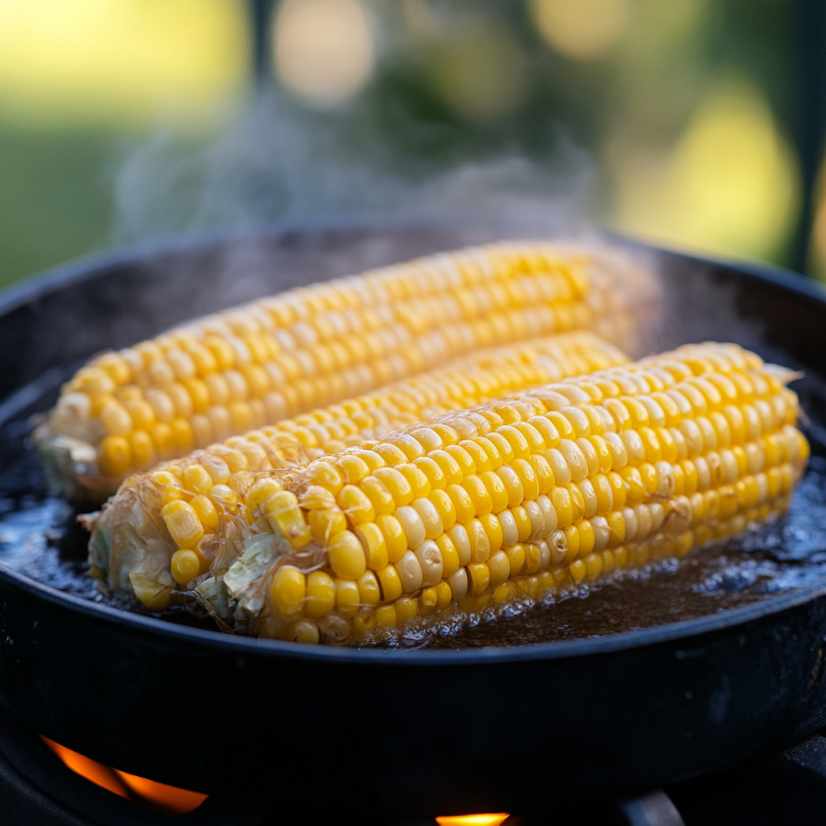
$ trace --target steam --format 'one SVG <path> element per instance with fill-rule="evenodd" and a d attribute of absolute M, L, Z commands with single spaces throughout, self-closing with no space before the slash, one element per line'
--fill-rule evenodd
<path fill-rule="evenodd" d="M 130 152 L 116 178 L 116 244 L 132 244 L 179 233 L 239 235 L 248 239 L 225 248 L 210 261 L 212 290 L 191 306 L 192 316 L 304 283 L 352 273 L 434 251 L 433 244 L 446 248 L 498 238 L 526 236 L 588 241 L 592 235 L 598 182 L 593 160 L 559 130 L 547 160 L 537 162 L 514 150 L 444 160 L 444 147 L 451 144 L 437 128 L 396 112 L 384 123 L 368 108 L 335 113 L 313 113 L 274 93 L 245 101 L 208 142 L 183 147 L 180 138 L 161 132 Z M 634 355 L 665 350 L 689 341 L 727 338 L 758 349 L 764 338 L 760 320 L 740 318 L 733 287 L 713 284 L 701 266 L 684 268 L 676 278 L 666 278 L 665 296 L 653 288 L 660 261 L 638 249 L 627 272 L 637 271 L 636 285 L 629 274 L 623 276 L 625 293 L 636 296 L 638 340 Z M 348 227 L 373 231 L 366 238 L 356 236 L 341 244 L 280 248 L 255 237 L 255 229 L 272 227 L 315 230 Z M 183 258 L 175 262 L 175 278 L 198 283 L 201 263 Z M 415 232 L 382 236 L 381 229 L 423 229 L 426 237 L 417 240 Z"/>
<path fill-rule="evenodd" d="M 558 130 L 548 160 L 537 161 L 514 149 L 437 160 L 449 143 L 438 128 L 397 112 L 383 119 L 365 107 L 344 113 L 318 113 L 302 109 L 275 93 L 242 103 L 227 120 L 227 125 L 205 143 L 185 147 L 171 132 L 160 132 L 130 152 L 115 178 L 116 218 L 113 241 L 118 244 L 130 244 L 182 232 L 243 232 L 265 226 L 284 225 L 297 228 L 356 225 L 378 228 L 409 225 L 463 228 L 480 238 L 510 234 L 580 237 L 590 225 L 596 177 L 591 159 Z"/>

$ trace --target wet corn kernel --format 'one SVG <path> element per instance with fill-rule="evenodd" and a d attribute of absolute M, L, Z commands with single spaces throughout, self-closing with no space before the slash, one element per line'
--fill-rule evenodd
<path fill-rule="evenodd" d="M 507 581 L 511 573 L 510 562 L 508 555 L 503 551 L 500 550 L 492 554 L 487 563 L 490 575 L 490 586 L 495 587 Z"/>
<path fill-rule="evenodd" d="M 246 507 L 253 511 L 260 510 L 270 498 L 282 490 L 281 484 L 274 479 L 266 478 L 257 480 L 249 489 L 244 498 Z"/>
<path fill-rule="evenodd" d="M 376 573 L 381 589 L 382 598 L 384 602 L 393 602 L 399 598 L 404 591 L 401 578 L 397 569 L 394 565 L 388 565 Z"/>
<path fill-rule="evenodd" d="M 437 587 L 428 587 L 423 589 L 420 598 L 420 608 L 422 615 L 426 616 L 432 614 L 438 607 L 439 599 Z"/>
<path fill-rule="evenodd" d="M 390 492 L 376 477 L 370 476 L 362 480 L 360 488 L 370 501 L 376 515 L 391 514 L 395 509 L 395 503 L 393 495 Z"/>
<path fill-rule="evenodd" d="M 113 399 L 110 399 L 102 405 L 100 415 L 102 424 L 108 436 L 128 436 L 133 427 L 133 422 L 126 409 L 118 402 Z"/>
<path fill-rule="evenodd" d="M 358 611 L 360 604 L 360 599 L 359 590 L 357 582 L 349 580 L 335 579 L 335 602 L 336 610 L 341 614 L 345 616 L 352 616 Z"/>
<path fill-rule="evenodd" d="M 450 484 L 446 491 L 452 502 L 456 517 L 456 521 L 463 524 L 472 519 L 476 512 L 473 500 L 469 492 L 462 486 L 455 484 Z"/>
<path fill-rule="evenodd" d="M 102 441 L 100 449 L 100 460 L 101 472 L 108 477 L 120 477 L 127 473 L 132 463 L 132 450 L 129 442 L 125 437 L 110 435 Z"/>
<path fill-rule="evenodd" d="M 395 517 L 387 515 L 377 516 L 376 525 L 381 532 L 385 543 L 388 560 L 390 563 L 398 561 L 407 549 L 407 538 L 401 525 Z"/>
<path fill-rule="evenodd" d="M 480 517 L 478 521 L 487 538 L 488 543 L 491 553 L 495 553 L 502 548 L 504 541 L 504 532 L 501 521 L 497 515 L 492 514 L 488 514 Z"/>
<path fill-rule="evenodd" d="M 338 459 L 337 466 L 345 485 L 354 485 L 359 482 L 370 473 L 370 469 L 366 462 L 358 456 L 345 454 Z"/>
<path fill-rule="evenodd" d="M 419 563 L 422 573 L 422 585 L 426 587 L 437 585 L 442 580 L 444 572 L 444 565 L 441 550 L 439 546 L 435 541 L 428 539 L 414 550 L 415 555 Z"/>
<path fill-rule="evenodd" d="M 320 639 L 319 627 L 316 623 L 309 620 L 300 620 L 294 624 L 290 630 L 289 639 L 295 642 L 312 645 L 317 644 Z"/>
<path fill-rule="evenodd" d="M 435 541 L 440 551 L 442 560 L 444 577 L 446 578 L 452 575 L 462 564 L 458 551 L 451 537 L 447 534 L 443 534 Z"/>
<path fill-rule="evenodd" d="M 432 490 L 429 498 L 441 521 L 443 531 L 448 531 L 456 523 L 457 517 L 456 510 L 453 501 L 447 493 L 443 490 Z"/>
<path fill-rule="evenodd" d="M 177 477 L 168 471 L 157 471 L 151 475 L 150 479 L 152 484 L 160 495 L 160 500 L 161 506 L 165 505 L 174 500 L 182 497 L 182 490 L 179 484 Z"/>
<path fill-rule="evenodd" d="M 424 474 L 431 491 L 440 490 L 446 486 L 446 477 L 444 472 L 440 466 L 434 459 L 429 456 L 426 456 L 415 459 L 413 463 L 417 470 Z"/>
<path fill-rule="evenodd" d="M 350 524 L 354 526 L 374 521 L 376 516 L 375 510 L 369 497 L 357 486 L 353 484 L 346 484 L 340 491 L 337 498 L 338 503 Z"/>
<path fill-rule="evenodd" d="M 184 586 L 200 574 L 201 570 L 200 560 L 197 554 L 192 549 L 179 549 L 172 556 L 170 563 L 170 570 L 175 581 L 179 585 Z"/>
<path fill-rule="evenodd" d="M 293 617 L 301 613 L 304 605 L 307 589 L 307 583 L 305 574 L 293 565 L 281 565 L 274 573 L 270 586 L 270 598 L 273 606 L 281 616 L 286 618 Z"/>
<path fill-rule="evenodd" d="M 290 542 L 294 548 L 299 549 L 308 544 L 311 539 L 311 530 L 307 524 L 295 494 L 287 490 L 280 490 L 267 499 L 263 507 L 264 515 L 273 531 L 277 532 Z"/>
<path fill-rule="evenodd" d="M 341 533 L 347 529 L 347 519 L 338 507 L 331 509 L 311 510 L 308 515 L 308 523 L 312 540 L 318 543 L 329 543 L 335 535 Z"/>
<path fill-rule="evenodd" d="M 355 534 L 348 530 L 334 536 L 328 547 L 328 553 L 330 565 L 336 576 L 346 579 L 357 580 L 365 573 L 367 564 L 365 552 L 361 543 Z"/>
<path fill-rule="evenodd" d="M 394 467 L 386 467 L 375 470 L 375 477 L 384 485 L 385 489 L 389 492 L 397 506 L 409 504 L 412 500 L 414 496 L 413 490 L 404 475 Z"/>
<path fill-rule="evenodd" d="M 423 573 L 421 565 L 416 555 L 413 551 L 407 551 L 395 565 L 398 574 L 401 581 L 402 587 L 405 593 L 412 593 L 417 591 L 422 587 L 423 581 Z"/>
<path fill-rule="evenodd" d="M 470 560 L 473 562 L 484 562 L 489 558 L 491 551 L 490 541 L 480 520 L 474 518 L 466 527 L 470 552 Z"/>
<path fill-rule="evenodd" d="M 324 510 L 335 509 L 337 506 L 336 497 L 324 487 L 311 485 L 302 493 L 299 500 L 301 507 L 309 513 L 315 510 Z"/>
<path fill-rule="evenodd" d="M 527 541 L 532 534 L 533 528 L 529 515 L 525 507 L 521 505 L 510 510 L 516 524 L 519 541 Z"/>
<path fill-rule="evenodd" d="M 444 533 L 444 525 L 439 511 L 430 499 L 421 497 L 413 501 L 412 506 L 418 515 L 424 527 L 426 539 L 434 539 Z"/>
<path fill-rule="evenodd" d="M 374 571 L 382 570 L 389 563 L 386 541 L 380 528 L 374 523 L 368 523 L 357 526 L 355 532 L 365 550 L 368 568 Z"/>
<path fill-rule="evenodd" d="M 306 598 L 304 606 L 304 611 L 308 617 L 317 618 L 325 616 L 331 612 L 336 606 L 337 592 L 336 583 L 330 575 L 323 571 L 313 571 L 306 577 Z"/>
<path fill-rule="evenodd" d="M 579 585 L 584 581 L 587 575 L 587 568 L 585 564 L 582 560 L 576 560 L 568 566 L 568 572 L 575 585 Z"/>
<path fill-rule="evenodd" d="M 195 512 L 202 527 L 205 533 L 214 533 L 219 526 L 220 520 L 219 514 L 214 505 L 211 499 L 203 495 L 197 495 L 192 498 L 189 503 L 192 508 Z"/>
<path fill-rule="evenodd" d="M 409 484 L 413 493 L 413 499 L 425 497 L 430 493 L 431 488 L 427 476 L 415 465 L 411 463 L 406 463 L 398 467 L 399 472 L 405 477 Z"/>
<path fill-rule="evenodd" d="M 175 500 L 164 506 L 161 511 L 162 518 L 173 540 L 180 549 L 194 549 L 202 538 L 204 533 L 203 528 L 196 512 L 189 503 L 179 500 Z"/>
<path fill-rule="evenodd" d="M 360 601 L 362 605 L 377 605 L 381 600 L 381 591 L 378 579 L 372 571 L 366 571 L 358 580 L 358 584 Z"/>
<path fill-rule="evenodd" d="M 206 468 L 199 464 L 191 464 L 184 468 L 182 480 L 186 489 L 194 493 L 207 494 L 210 492 L 214 484 L 213 480 Z"/>
<path fill-rule="evenodd" d="M 344 482 L 340 472 L 331 463 L 324 461 L 316 461 L 311 464 L 308 469 L 308 477 L 312 484 L 320 485 L 331 491 L 334 495 L 338 493 Z"/>
<path fill-rule="evenodd" d="M 375 610 L 375 623 L 378 628 L 387 628 L 385 629 L 395 628 L 398 624 L 398 619 L 394 605 L 383 605 Z"/>

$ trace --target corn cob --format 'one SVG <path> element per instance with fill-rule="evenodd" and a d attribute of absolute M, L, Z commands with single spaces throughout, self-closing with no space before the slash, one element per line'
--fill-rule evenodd
<path fill-rule="evenodd" d="M 783 385 L 792 376 L 734 345 L 692 345 L 633 364 L 567 380 L 447 416 L 320 458 L 284 477 L 270 493 L 261 480 L 244 493 L 247 518 L 225 525 L 215 542 L 241 542 L 240 554 L 223 577 L 202 577 L 194 593 L 228 627 L 247 633 L 306 642 L 352 643 L 397 633 L 410 624 L 454 623 L 488 609 L 534 599 L 668 556 L 676 557 L 783 511 L 808 458 L 808 444 L 796 426 L 797 396 Z"/>
<path fill-rule="evenodd" d="M 209 537 L 226 522 L 231 520 L 245 507 L 241 495 L 263 475 L 267 477 L 256 495 L 271 494 L 279 483 L 277 476 L 266 471 L 293 469 L 323 455 L 437 415 L 571 376 L 622 364 L 627 358 L 615 347 L 588 333 L 578 332 L 482 352 L 446 368 L 421 375 L 404 382 L 237 437 L 159 467 L 156 471 L 129 478 L 94 522 L 89 554 L 93 572 L 113 590 L 131 590 L 147 608 L 161 608 L 168 602 L 176 583 L 183 585 L 208 570 L 213 576 L 221 574 L 235 558 L 232 542 L 216 547 Z"/>
<path fill-rule="evenodd" d="M 616 254 L 527 242 L 496 244 L 435 256 L 289 292 L 200 320 L 125 350 L 104 354 L 79 371 L 64 388 L 56 407 L 35 435 L 51 479 L 62 492 L 77 501 L 102 501 L 126 476 L 209 444 L 398 381 L 481 349 L 587 327 L 619 340 L 627 335 L 634 320 L 627 308 L 637 302 L 631 269 Z"/>

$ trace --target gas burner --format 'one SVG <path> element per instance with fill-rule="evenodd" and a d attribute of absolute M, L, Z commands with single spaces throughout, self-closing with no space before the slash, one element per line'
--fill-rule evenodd
<path fill-rule="evenodd" d="M 312 812 L 246 813 L 242 802 L 171 787 L 109 768 L 28 731 L 0 712 L 0 802 L 3 826 L 156 826 L 160 822 L 190 826 L 276 826 L 287 822 L 315 824 L 339 819 Z M 815 826 L 826 807 L 826 736 L 816 735 L 797 747 L 725 773 L 614 801 L 599 801 L 569 809 L 549 793 L 549 811 L 531 815 L 511 815 L 504 813 L 439 816 L 413 819 L 399 818 L 396 826 L 541 826 L 545 824 L 598 823 L 608 826 L 696 826 L 719 823 L 728 826 L 757 826 L 782 823 L 786 826 Z M 385 820 L 374 821 L 367 812 L 357 820 L 365 826 L 389 826 Z"/>

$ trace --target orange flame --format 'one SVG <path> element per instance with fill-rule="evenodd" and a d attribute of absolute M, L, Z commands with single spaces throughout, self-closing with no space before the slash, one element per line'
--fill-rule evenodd
<path fill-rule="evenodd" d="M 140 798 L 151 802 L 169 811 L 181 814 L 191 812 L 203 803 L 207 795 L 157 782 L 139 776 L 116 770 L 115 773 L 133 794 Z"/>
<path fill-rule="evenodd" d="M 484 813 L 482 814 L 456 815 L 448 816 L 439 816 L 435 818 L 438 826 L 500 826 L 511 816 L 507 813 Z"/>
<path fill-rule="evenodd" d="M 70 770 L 112 793 L 127 799 L 143 800 L 172 813 L 181 814 L 193 811 L 203 803 L 207 795 L 157 782 L 135 775 L 110 768 L 43 736 L 44 741 Z"/>

